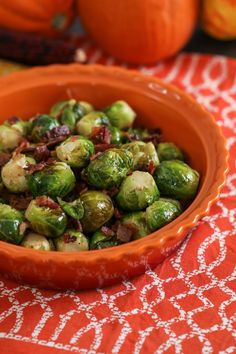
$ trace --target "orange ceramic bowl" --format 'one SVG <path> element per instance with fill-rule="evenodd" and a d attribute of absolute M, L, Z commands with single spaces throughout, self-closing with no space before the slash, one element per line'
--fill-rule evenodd
<path fill-rule="evenodd" d="M 175 220 L 160 230 L 142 239 L 112 248 L 78 253 L 52 252 L 37 251 L 6 243 L 0 241 L 0 270 L 5 276 L 40 287 L 65 289 L 69 288 L 80 289 L 105 286 L 134 276 L 143 273 L 147 267 L 153 267 L 165 259 L 181 242 L 200 217 L 207 214 L 212 203 L 218 198 L 220 190 L 224 182 L 227 168 L 227 153 L 224 139 L 212 116 L 188 95 L 174 87 L 163 83 L 157 79 L 148 77 L 136 72 L 118 68 L 94 65 L 86 66 L 73 64 L 65 66 L 54 66 L 31 69 L 0 79 L 0 112 L 1 122 L 13 115 L 17 115 L 26 119 L 40 112 L 47 112 L 50 106 L 57 101 L 73 97 L 80 100 L 86 100 L 93 103 L 97 108 L 101 108 L 118 99 L 124 99 L 133 107 L 138 114 L 137 124 L 149 127 L 159 127 L 163 132 L 165 140 L 175 142 L 187 153 L 191 166 L 200 172 L 201 176 L 200 188 L 196 197 L 190 206 Z"/>

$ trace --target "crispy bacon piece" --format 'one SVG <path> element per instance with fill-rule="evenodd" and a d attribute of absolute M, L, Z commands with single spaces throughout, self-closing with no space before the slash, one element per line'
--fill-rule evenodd
<path fill-rule="evenodd" d="M 73 219 L 73 222 L 77 231 L 82 232 L 83 232 L 83 230 L 81 222 L 79 220 Z"/>
<path fill-rule="evenodd" d="M 34 152 L 34 157 L 37 162 L 39 162 L 47 160 L 50 156 L 50 152 L 46 144 L 40 144 L 36 146 Z"/>
<path fill-rule="evenodd" d="M 111 133 L 108 127 L 104 125 L 101 126 L 93 128 L 91 136 L 91 140 L 95 143 L 108 144 L 110 144 L 111 140 Z"/>
<path fill-rule="evenodd" d="M 152 175 L 153 175 L 155 170 L 155 166 L 153 162 L 154 161 L 150 161 L 149 165 L 148 166 L 148 172 Z"/>
<path fill-rule="evenodd" d="M 101 230 L 105 236 L 110 237 L 114 236 L 115 234 L 115 232 L 113 230 L 106 226 L 102 226 L 101 229 Z"/>
<path fill-rule="evenodd" d="M 149 136 L 143 138 L 142 140 L 145 142 L 153 142 L 154 145 L 157 145 L 160 141 L 161 143 L 162 137 L 162 135 L 158 133 L 152 133 L 154 134 L 150 134 Z"/>
<path fill-rule="evenodd" d="M 117 219 L 121 219 L 123 217 L 123 213 L 117 208 L 114 208 L 114 217 Z"/>
<path fill-rule="evenodd" d="M 63 237 L 65 243 L 72 243 L 76 241 L 76 237 L 75 236 L 71 236 L 70 233 L 68 233 L 68 232 L 64 234 Z"/>
<path fill-rule="evenodd" d="M 47 207 L 51 209 L 58 209 L 59 207 L 59 205 L 50 198 L 44 195 L 45 196 L 40 196 L 35 199 L 38 206 L 45 207 Z"/>
<path fill-rule="evenodd" d="M 119 222 L 118 221 L 117 226 L 118 224 L 117 229 L 116 236 L 117 234 L 117 239 L 122 242 L 125 243 L 130 241 L 137 230 L 135 226 L 130 224 L 128 225 L 124 225 Z"/>
<path fill-rule="evenodd" d="M 22 139 L 24 140 L 21 140 L 18 146 L 15 150 L 16 155 L 17 154 L 20 153 L 24 151 L 29 147 L 29 143 L 27 139 Z"/>
<path fill-rule="evenodd" d="M 29 222 L 22 222 L 19 226 L 19 231 L 21 235 L 23 235 L 27 229 L 28 229 L 30 225 L 29 226 Z"/>
<path fill-rule="evenodd" d="M 16 195 L 10 194 L 8 200 L 9 198 L 9 202 L 10 206 L 18 210 L 23 210 L 27 209 L 28 206 L 30 202 L 33 198 L 32 196 L 28 195 L 27 196 L 23 195 Z"/>
<path fill-rule="evenodd" d="M 44 139 L 47 139 L 45 140 L 50 141 L 51 139 L 55 139 L 59 137 L 65 137 L 69 135 L 70 133 L 70 129 L 65 125 L 61 125 L 63 126 L 56 127 L 46 132 Z"/>
<path fill-rule="evenodd" d="M 11 154 L 9 153 L 4 152 L 0 152 L 0 167 L 4 166 L 11 158 Z"/>
<path fill-rule="evenodd" d="M 29 164 L 24 168 L 30 175 L 37 171 L 39 171 L 43 170 L 46 165 L 46 163 L 44 162 L 39 162 L 41 163 L 33 164 Z"/>
<path fill-rule="evenodd" d="M 90 157 L 90 161 L 92 161 L 96 159 L 97 157 L 101 155 L 101 152 L 97 152 L 97 153 L 93 155 Z"/>

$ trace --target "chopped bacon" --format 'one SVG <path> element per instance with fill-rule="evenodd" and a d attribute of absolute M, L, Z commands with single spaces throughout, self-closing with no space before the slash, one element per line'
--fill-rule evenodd
<path fill-rule="evenodd" d="M 75 188 L 76 194 L 80 194 L 87 191 L 88 189 L 88 187 L 86 183 L 84 182 L 77 182 Z"/>
<path fill-rule="evenodd" d="M 39 162 L 41 163 L 34 164 L 30 164 L 30 163 L 24 168 L 30 175 L 37 171 L 40 171 L 44 169 L 46 165 L 46 163 L 44 162 Z"/>
<path fill-rule="evenodd" d="M 92 161 L 96 159 L 97 157 L 101 155 L 101 152 L 97 152 L 97 153 L 93 155 L 90 157 L 90 161 Z"/>
<path fill-rule="evenodd" d="M 34 157 L 38 163 L 39 162 L 44 161 L 48 159 L 50 155 L 50 152 L 46 144 L 38 144 L 35 148 L 34 153 Z"/>
<path fill-rule="evenodd" d="M 69 234 L 71 233 L 68 232 L 64 234 L 63 237 L 65 243 L 74 243 L 76 241 L 76 237 Z"/>
<path fill-rule="evenodd" d="M 51 209 L 58 209 L 59 207 L 59 205 L 50 198 L 44 195 L 45 196 L 40 196 L 35 199 L 38 206 L 45 207 L 47 207 Z"/>
<path fill-rule="evenodd" d="M 61 142 L 62 142 L 68 137 L 66 136 L 60 136 L 56 138 L 51 140 L 46 144 L 48 148 L 52 148 L 53 147 Z"/>
<path fill-rule="evenodd" d="M 101 126 L 93 128 L 91 136 L 91 140 L 95 143 L 108 144 L 110 144 L 111 140 L 111 133 L 108 127 L 104 125 Z"/>
<path fill-rule="evenodd" d="M 138 134 L 126 132 L 123 132 L 123 137 L 126 137 L 129 141 L 133 141 L 140 140 L 140 138 Z"/>
<path fill-rule="evenodd" d="M 70 133 L 70 129 L 65 125 L 61 125 L 63 126 L 56 127 L 46 132 L 44 139 L 48 140 L 49 142 L 52 139 L 56 139 L 56 138 L 64 136 L 68 136 Z"/>
<path fill-rule="evenodd" d="M 155 166 L 153 161 L 150 161 L 149 165 L 148 166 L 148 172 L 152 175 L 153 175 L 155 170 Z"/>
<path fill-rule="evenodd" d="M 9 153 L 4 152 L 0 152 L 0 167 L 4 166 L 11 158 L 11 154 Z"/>
<path fill-rule="evenodd" d="M 107 193 L 110 195 L 108 196 L 114 197 L 117 193 L 118 195 L 119 189 L 120 188 L 113 186 L 115 187 L 113 187 L 108 190 L 107 189 Z"/>
<path fill-rule="evenodd" d="M 158 133 L 153 133 L 155 134 L 152 134 L 148 136 L 143 138 L 142 140 L 145 142 L 153 142 L 154 145 L 156 145 L 162 140 L 162 136 Z"/>
<path fill-rule="evenodd" d="M 77 231 L 82 232 L 83 232 L 83 230 L 81 222 L 78 220 L 74 219 L 73 222 Z"/>
<path fill-rule="evenodd" d="M 21 140 L 18 146 L 15 150 L 16 155 L 17 154 L 20 153 L 24 151 L 29 147 L 29 143 L 27 139 L 22 139 L 24 140 Z"/>
<path fill-rule="evenodd" d="M 113 144 L 95 144 L 94 147 L 95 147 L 95 151 L 98 152 L 103 152 L 111 148 L 117 147 L 117 145 Z"/>
<path fill-rule="evenodd" d="M 105 236 L 110 237 L 114 236 L 115 234 L 113 230 L 106 226 L 102 226 L 101 230 Z"/>
<path fill-rule="evenodd" d="M 27 209 L 28 206 L 30 202 L 33 198 L 32 196 L 28 195 L 29 196 L 21 195 L 10 194 L 9 197 L 9 202 L 10 206 L 18 210 L 23 210 Z"/>
<path fill-rule="evenodd" d="M 137 229 L 134 225 L 130 224 L 124 225 L 119 222 L 118 221 L 117 233 L 116 231 L 117 239 L 120 241 L 125 243 L 130 241 L 137 230 Z"/>

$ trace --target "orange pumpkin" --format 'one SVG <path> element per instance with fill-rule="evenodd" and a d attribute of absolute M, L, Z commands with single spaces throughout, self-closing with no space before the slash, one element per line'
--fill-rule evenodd
<path fill-rule="evenodd" d="M 54 35 L 63 31 L 67 28 L 70 23 L 73 16 L 73 0 L 4 0 L 0 0 L 0 27 L 29 32 L 39 33 L 47 35 Z"/>
<path fill-rule="evenodd" d="M 135 63 L 151 63 L 157 60 L 173 55 L 184 46 L 189 39 L 195 26 L 198 14 L 199 0 L 93 0 L 77 0 L 78 12 L 82 23 L 90 36 L 106 51 L 112 55 L 122 60 Z"/>
<path fill-rule="evenodd" d="M 202 8 L 202 12 L 201 16 L 203 29 L 210 35 L 218 39 L 227 40 L 236 39 L 236 0 L 203 0 Z"/>

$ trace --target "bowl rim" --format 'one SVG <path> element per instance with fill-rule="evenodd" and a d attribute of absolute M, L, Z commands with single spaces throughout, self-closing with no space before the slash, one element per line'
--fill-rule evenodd
<path fill-rule="evenodd" d="M 118 261 L 123 257 L 132 253 L 146 253 L 155 248 L 162 248 L 166 241 L 174 236 L 174 238 L 181 240 L 188 230 L 194 227 L 199 219 L 208 214 L 209 210 L 212 205 L 218 198 L 221 190 L 225 182 L 228 169 L 228 162 L 229 154 L 226 146 L 227 142 L 215 120 L 212 114 L 209 112 L 190 95 L 172 84 L 163 82 L 161 79 L 153 76 L 148 76 L 136 70 L 127 69 L 115 66 L 105 66 L 98 64 L 83 65 L 79 64 L 55 64 L 53 65 L 36 67 L 13 73 L 9 76 L 0 78 L 0 84 L 6 85 L 6 90 L 0 91 L 0 98 L 14 91 L 14 87 L 23 88 L 29 88 L 31 85 L 26 85 L 24 80 L 28 78 L 32 82 L 36 79 L 58 75 L 78 73 L 83 74 L 88 74 L 99 73 L 112 75 L 116 77 L 125 75 L 128 78 L 133 79 L 134 77 L 144 83 L 153 82 L 159 86 L 177 95 L 190 104 L 205 116 L 208 122 L 212 132 L 217 139 L 214 139 L 218 149 L 221 153 L 218 157 L 218 164 L 220 167 L 218 173 L 218 178 L 211 186 L 208 194 L 202 203 L 195 208 L 187 217 L 184 217 L 189 208 L 186 209 L 176 220 L 182 216 L 182 220 L 171 228 L 169 227 L 174 221 L 160 229 L 150 234 L 144 238 L 114 247 L 105 249 L 80 252 L 74 252 L 42 251 L 25 248 L 2 241 L 0 241 L 0 253 L 4 252 L 11 258 L 20 257 L 57 263 L 80 260 L 86 263 L 103 262 L 103 260 Z M 191 204 L 192 205 L 199 196 L 201 189 L 197 196 Z"/>

